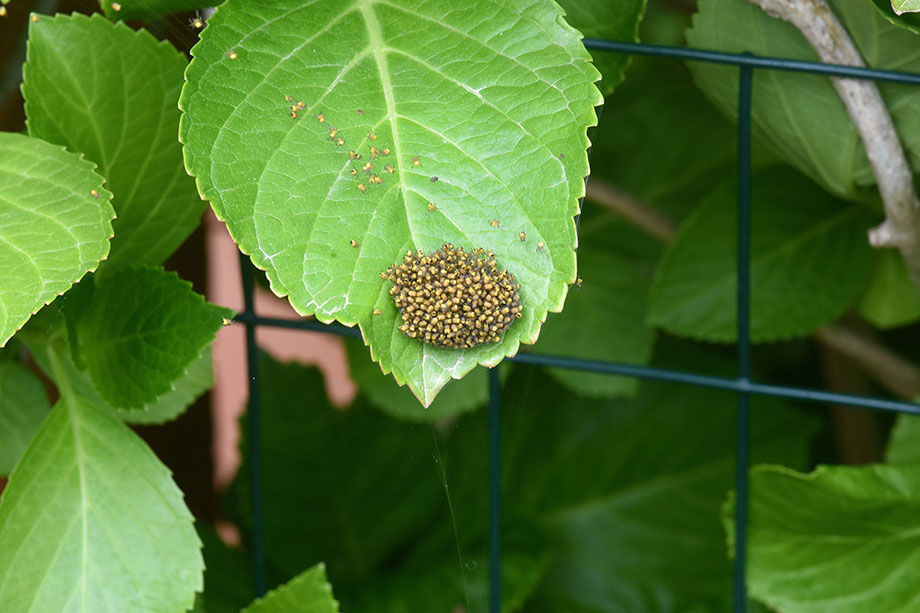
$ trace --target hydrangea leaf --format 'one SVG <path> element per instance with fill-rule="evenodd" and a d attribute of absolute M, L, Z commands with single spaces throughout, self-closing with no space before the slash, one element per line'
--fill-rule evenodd
<path fill-rule="evenodd" d="M 8 610 L 63 611 L 73 609 L 103 612 L 142 611 L 184 612 L 193 605 L 194 593 L 202 589 L 203 562 L 191 515 L 169 473 L 146 444 L 104 406 L 94 404 L 69 385 L 69 367 L 54 368 L 61 396 L 11 475 L 0 505 L 0 600 Z M 49 353 L 52 363 L 62 363 L 55 353 Z"/>
<path fill-rule="evenodd" d="M 95 165 L 55 145 L 19 134 L 0 133 L 0 347 L 38 310 L 66 291 L 88 271 L 94 270 L 108 254 L 114 213 L 110 203 L 111 193 L 102 188 L 103 179 L 94 171 Z"/>
<path fill-rule="evenodd" d="M 868 286 L 858 305 L 859 313 L 877 327 L 884 329 L 906 325 L 920 318 L 920 292 L 911 279 L 903 259 L 898 252 L 891 250 L 881 250 L 878 254 L 874 273 Z"/>
<path fill-rule="evenodd" d="M 599 77 L 576 32 L 563 21 L 558 5 L 547 0 L 532 0 L 512 5 L 466 0 L 446 11 L 440 2 L 358 0 L 350 3 L 327 0 L 304 5 L 297 0 L 257 3 L 229 0 L 218 9 L 195 47 L 180 105 L 184 112 L 180 130 L 187 167 L 239 246 L 267 276 L 274 292 L 287 298 L 300 314 L 360 327 L 374 359 L 428 406 L 448 379 L 462 377 L 477 364 L 492 365 L 536 339 L 547 312 L 562 310 L 567 284 L 575 280 L 575 216 L 588 170 L 586 129 L 597 122 L 594 107 L 602 101 L 594 82 Z M 461 350 L 424 345 L 398 331 L 401 320 L 380 274 L 410 250 L 434 251 L 446 243 L 494 251 L 499 267 L 513 273 L 520 284 L 523 315 L 498 342 Z"/>
<path fill-rule="evenodd" d="M 283 585 L 274 589 L 245 608 L 241 613 L 293 613 L 297 611 L 308 611 L 312 613 L 338 613 L 339 607 L 333 596 L 331 587 L 326 578 L 325 565 L 319 563 L 300 574 Z"/>
<path fill-rule="evenodd" d="M 44 388 L 40 380 L 27 368 L 18 362 L 10 361 L 0 361 L 0 475 L 8 475 L 38 429 L 50 407 Z"/>
<path fill-rule="evenodd" d="M 767 70 L 758 72 L 754 81 L 752 120 L 755 136 L 790 163 L 835 194 L 850 198 L 866 196 L 860 188 L 874 183 L 874 178 L 859 137 L 838 94 L 827 77 Z M 687 36 L 688 43 L 695 47 L 732 52 L 747 51 L 761 55 L 817 61 L 817 55 L 794 25 L 769 16 L 748 0 L 702 0 Z M 830 0 L 831 7 L 851 35 L 867 65 L 876 68 L 920 72 L 920 55 L 904 51 L 917 47 L 916 34 L 889 23 L 868 1 Z M 878 83 L 913 169 L 920 169 L 920 88 Z M 737 68 L 694 62 L 688 65 L 698 85 L 727 116 L 735 117 L 737 110 Z"/>
<path fill-rule="evenodd" d="M 197 358 L 190 362 L 184 372 L 170 383 L 170 389 L 142 408 L 137 410 L 121 410 L 117 412 L 117 416 L 128 424 L 162 424 L 177 418 L 199 397 L 213 385 L 213 369 L 211 345 L 207 345 Z"/>
<path fill-rule="evenodd" d="M 101 397 L 116 409 L 141 408 L 174 389 L 173 382 L 185 375 L 187 369 L 210 343 L 226 319 L 232 317 L 232 311 L 206 302 L 204 298 L 192 290 L 191 284 L 179 278 L 175 273 L 153 268 L 122 268 L 97 280 L 91 304 L 78 323 L 81 356 Z"/>
<path fill-rule="evenodd" d="M 803 474 L 781 466 L 766 465 L 754 467 L 751 476 L 748 539 L 748 586 L 751 595 L 776 610 L 793 613 L 884 611 L 894 613 L 906 613 L 917 610 L 920 597 L 916 588 L 920 578 L 920 475 L 916 466 L 877 465 L 859 466 L 819 466 L 813 473 Z M 730 498 L 724 523 L 732 540 L 733 524 L 730 518 L 735 506 Z"/>
<path fill-rule="evenodd" d="M 752 181 L 751 292 L 751 339 L 759 343 L 805 335 L 836 318 L 857 301 L 868 280 L 875 254 L 866 241 L 866 230 L 874 220 L 863 205 L 841 203 L 789 168 L 775 167 L 755 172 Z M 733 342 L 736 334 L 736 297 L 737 211 L 735 186 L 730 180 L 716 189 L 684 224 L 660 262 L 650 293 L 649 321 L 673 333 L 714 342 Z"/>
<path fill-rule="evenodd" d="M 183 171 L 180 146 L 176 137 L 179 115 L 176 105 L 187 60 L 167 42 L 159 42 L 145 30 L 134 31 L 123 24 L 113 24 L 100 15 L 73 15 L 40 16 L 30 26 L 27 59 L 23 69 L 23 92 L 29 133 L 82 154 L 97 164 L 114 196 L 113 202 L 118 218 L 114 223 L 115 234 L 109 266 L 142 263 L 159 264 L 177 248 L 198 224 L 205 205 L 198 197 L 193 181 Z"/>

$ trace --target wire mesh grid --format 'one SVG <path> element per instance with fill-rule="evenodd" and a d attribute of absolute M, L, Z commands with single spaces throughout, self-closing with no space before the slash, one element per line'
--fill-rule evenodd
<path fill-rule="evenodd" d="M 584 45 L 591 50 L 733 65 L 738 67 L 737 176 L 738 189 L 737 266 L 737 376 L 733 378 L 710 376 L 690 372 L 562 356 L 521 353 L 510 359 L 515 362 L 637 378 L 672 382 L 733 391 L 737 396 L 737 447 L 735 532 L 732 604 L 734 613 L 743 613 L 747 609 L 746 566 L 749 447 L 749 400 L 753 394 L 813 402 L 842 404 L 869 410 L 920 415 L 920 405 L 877 397 L 838 393 L 823 390 L 761 383 L 752 380 L 750 338 L 750 252 L 751 110 L 754 70 L 776 70 L 880 81 L 920 86 L 920 74 L 742 54 L 585 38 Z M 255 313 L 253 303 L 254 279 L 248 259 L 240 253 L 245 309 L 235 319 L 245 325 L 249 391 L 248 425 L 251 433 L 260 433 L 260 394 L 258 374 L 258 350 L 255 343 L 255 329 L 260 326 L 319 331 L 344 336 L 360 337 L 360 330 L 336 324 L 327 325 L 308 320 L 291 320 L 261 317 Z M 501 450 L 499 421 L 501 400 L 501 383 L 496 369 L 491 369 L 488 377 L 489 397 L 489 612 L 501 612 Z M 249 436 L 251 499 L 253 518 L 252 561 L 257 596 L 266 592 L 263 521 L 261 436 Z"/>

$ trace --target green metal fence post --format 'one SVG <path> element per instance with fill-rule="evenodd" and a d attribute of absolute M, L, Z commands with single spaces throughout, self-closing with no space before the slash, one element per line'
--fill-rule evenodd
<path fill-rule="evenodd" d="M 740 70 L 738 108 L 738 143 L 737 160 L 738 182 L 738 202 L 737 313 L 737 350 L 739 369 L 739 382 L 743 385 L 749 383 L 751 378 L 750 325 L 750 173 L 752 67 L 742 66 Z M 733 585 L 733 609 L 735 613 L 745 613 L 747 600 L 746 587 L 746 543 L 749 449 L 749 393 L 742 388 L 738 393 L 736 493 L 735 529 L 736 533 Z"/>

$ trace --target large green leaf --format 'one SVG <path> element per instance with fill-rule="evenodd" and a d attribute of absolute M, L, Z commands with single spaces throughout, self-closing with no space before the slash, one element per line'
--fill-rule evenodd
<path fill-rule="evenodd" d="M 350 582 L 360 582 L 387 562 L 388 556 L 396 555 L 407 539 L 421 530 L 442 498 L 430 446 L 431 426 L 402 423 L 384 416 L 359 399 L 344 411 L 333 408 L 326 398 L 320 373 L 296 364 L 282 365 L 263 355 L 260 371 L 262 383 L 262 421 L 264 518 L 266 555 L 271 565 L 290 578 L 305 568 L 324 560 L 336 587 L 346 591 Z M 248 472 L 250 459 L 244 454 L 244 463 L 232 492 L 244 531 L 251 525 Z M 249 432 L 244 419 L 242 450 L 247 450 Z"/>
<path fill-rule="evenodd" d="M 887 249 L 879 252 L 874 272 L 870 282 L 858 305 L 859 313 L 878 328 L 889 328 L 902 326 L 917 320 L 920 315 L 920 291 L 911 279 L 903 259 L 897 251 Z"/>
<path fill-rule="evenodd" d="M 218 9 L 196 45 L 180 103 L 184 113 L 180 130 L 187 166 L 240 247 L 267 275 L 276 294 L 288 297 L 297 312 L 360 327 L 374 359 L 428 405 L 449 378 L 460 378 L 478 364 L 491 365 L 516 352 L 520 342 L 534 343 L 547 311 L 562 309 L 567 284 L 575 281 L 575 216 L 588 169 L 586 128 L 596 122 L 594 106 L 602 100 L 593 82 L 598 76 L 575 31 L 562 21 L 558 4 L 545 0 L 498 4 L 481 0 L 466 0 L 447 11 L 440 2 L 358 0 L 350 3 L 328 0 L 304 5 L 298 0 L 258 3 L 230 0 Z M 410 250 L 434 251 L 445 243 L 494 251 L 499 266 L 513 273 L 519 283 L 523 314 L 499 342 L 460 351 L 424 345 L 399 332 L 400 319 L 381 273 Z"/>
<path fill-rule="evenodd" d="M 54 145 L 18 134 L 0 133 L 0 347 L 37 311 L 64 292 L 108 255 L 114 214 L 109 201 L 112 194 L 102 188 L 103 178 L 94 172 L 95 165 Z"/>
<path fill-rule="evenodd" d="M 920 467 L 875 465 L 857 467 L 821 466 L 812 473 L 802 474 L 783 467 L 766 465 L 755 467 L 751 476 L 748 540 L 748 587 L 752 596 L 785 613 L 851 612 L 882 611 L 890 613 L 916 612 L 920 599 L 916 587 L 920 581 Z M 734 526 L 726 519 L 730 537 Z M 729 513 L 734 509 L 731 499 L 726 508 Z"/>
<path fill-rule="evenodd" d="M 827 77 L 763 70 L 757 72 L 754 81 L 752 116 L 755 135 L 789 162 L 834 193 L 847 197 L 860 196 L 859 187 L 875 182 L 862 144 L 841 100 Z M 733 52 L 748 51 L 764 55 L 817 61 L 817 55 L 794 26 L 766 15 L 760 8 L 745 0 L 702 0 L 686 38 L 691 46 Z M 904 51 L 917 47 L 916 35 L 890 23 L 866 1 L 831 0 L 830 4 L 849 32 L 867 64 L 871 67 L 920 72 L 920 55 Z M 920 88 L 878 84 L 915 170 L 920 167 Z M 695 61 L 689 65 L 697 83 L 724 113 L 734 118 L 737 111 L 738 69 Z"/>
<path fill-rule="evenodd" d="M 190 514 L 168 472 L 145 443 L 107 410 L 80 396 L 78 387 L 70 387 L 72 367 L 49 353 L 61 396 L 11 475 L 0 504 L 0 600 L 9 611 L 57 611 L 74 610 L 100 612 L 146 611 L 183 612 L 192 606 L 195 592 L 201 590 L 202 557 Z"/>
<path fill-rule="evenodd" d="M 106 402 L 118 409 L 141 408 L 173 389 L 173 382 L 186 374 L 186 370 L 210 343 L 226 318 L 232 317 L 232 311 L 206 302 L 204 297 L 194 292 L 190 284 L 173 273 L 161 269 L 128 267 L 97 279 L 90 306 L 79 322 L 80 353 L 99 393 Z"/>
<path fill-rule="evenodd" d="M 629 42 L 639 42 L 639 27 L 646 5 L 646 0 L 558 0 L 565 12 L 566 20 L 586 37 L 590 38 Z M 609 96 L 617 85 L 621 83 L 630 58 L 629 54 L 600 51 L 592 51 L 592 59 L 604 78 L 598 85 L 604 96 Z"/>
<path fill-rule="evenodd" d="M 775 167 L 753 174 L 751 264 L 751 338 L 757 343 L 804 335 L 839 316 L 858 299 L 871 273 L 874 253 L 867 243 L 865 231 L 873 221 L 863 205 L 841 203 L 790 169 Z M 673 333 L 710 341 L 727 342 L 735 340 L 737 315 L 736 304 L 737 211 L 735 186 L 731 180 L 718 187 L 683 226 L 663 257 L 651 289 L 649 321 Z"/>
<path fill-rule="evenodd" d="M 118 216 L 110 261 L 118 265 L 142 263 L 159 264 L 178 247 L 198 223 L 204 207 L 182 165 L 180 147 L 176 135 L 179 115 L 176 106 L 187 60 L 167 42 L 159 42 L 144 30 L 135 31 L 122 24 L 112 24 L 100 15 L 87 16 L 76 14 L 71 16 L 39 17 L 30 27 L 27 61 L 23 69 L 23 91 L 29 133 L 77 152 L 97 163 L 115 197 L 113 203 Z"/>
<path fill-rule="evenodd" d="M 0 475 L 8 475 L 24 451 L 46 415 L 50 406 L 41 381 L 28 369 L 17 362 L 9 361 L 0 361 Z"/>

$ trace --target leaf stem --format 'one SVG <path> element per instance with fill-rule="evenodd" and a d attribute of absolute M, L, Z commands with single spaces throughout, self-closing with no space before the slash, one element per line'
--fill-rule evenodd
<path fill-rule="evenodd" d="M 831 78 L 864 144 L 885 208 L 886 218 L 882 224 L 869 230 L 869 242 L 874 247 L 898 247 L 914 282 L 920 288 L 920 206 L 913 183 L 911 171 L 888 110 L 875 83 L 869 80 Z M 826 63 L 861 67 L 865 64 L 856 46 L 825 0 L 749 0 L 762 8 L 767 14 L 791 23 L 802 33 L 817 53 L 821 61 Z"/>
<path fill-rule="evenodd" d="M 823 344 L 849 357 L 860 364 L 863 369 L 881 384 L 897 396 L 909 400 L 914 400 L 920 393 L 920 368 L 907 360 L 884 347 L 871 337 L 839 324 L 832 324 L 814 332 L 815 338 Z"/>
<path fill-rule="evenodd" d="M 587 182 L 586 198 L 622 216 L 644 230 L 651 235 L 666 243 L 672 241 L 677 229 L 677 224 L 665 214 L 644 203 L 631 194 L 611 184 L 599 179 L 592 178 Z"/>

